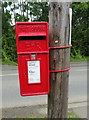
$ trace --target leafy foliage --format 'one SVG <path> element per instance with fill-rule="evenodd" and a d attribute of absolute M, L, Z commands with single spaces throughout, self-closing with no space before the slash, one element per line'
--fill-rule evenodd
<path fill-rule="evenodd" d="M 2 2 L 2 49 L 2 56 L 3 60 L 12 61 L 17 62 L 16 48 L 15 37 L 15 29 L 14 24 L 19 21 L 20 22 L 25 21 L 23 22 L 30 21 L 47 21 L 48 23 L 48 14 L 49 6 L 47 2 L 20 2 L 16 3 L 12 2 Z M 89 47 L 89 35 L 88 37 L 89 31 L 89 25 L 88 27 L 89 19 L 89 15 L 88 17 L 89 9 L 89 2 L 81 3 L 74 3 L 72 4 L 73 12 L 73 20 L 72 37 L 72 42 L 73 46 L 71 50 L 71 56 L 73 57 L 77 56 L 78 57 L 85 56 L 89 56 L 89 51 L 88 53 Z"/>
<path fill-rule="evenodd" d="M 7 2 L 5 2 L 2 6 L 3 11 L 2 16 L 2 21 L 3 19 L 2 24 L 2 49 L 3 47 L 2 52 L 2 59 L 4 60 L 17 61 L 16 53 L 15 40 L 15 33 L 13 25 L 12 27 L 10 23 L 11 21 L 11 13 L 10 15 L 9 10 L 5 10 L 5 9 L 7 6 Z"/>
<path fill-rule="evenodd" d="M 88 17 L 89 9 L 89 2 L 84 2 L 86 3 L 74 3 L 72 4 L 73 10 L 73 21 L 72 36 L 72 43 L 73 45 L 72 50 L 72 54 L 76 55 L 76 51 L 78 53 L 79 50 L 81 52 L 79 53 L 83 56 L 89 56 L 89 51 L 88 53 L 89 49 L 89 34 L 88 36 L 89 32 L 89 25 L 88 27 L 89 19 L 89 15 Z"/>
<path fill-rule="evenodd" d="M 17 3 L 9 2 L 3 2 L 2 5 L 2 20 L 3 18 L 2 25 L 2 49 L 3 47 L 2 52 L 2 57 L 4 61 L 12 61 L 17 62 L 16 48 L 15 37 L 15 29 L 13 23 L 15 24 L 15 22 L 23 22 L 23 21 L 25 22 L 30 20 L 33 21 L 48 21 L 48 5 L 45 1 L 44 3 L 38 2 L 39 3 L 35 2 L 29 3 L 31 2 L 25 3 L 27 2 L 22 3 L 18 3 L 17 5 Z"/>
<path fill-rule="evenodd" d="M 33 21 L 47 21 L 48 23 L 48 3 L 46 2 L 34 2 L 30 4 L 32 7 L 30 10 L 31 12 L 29 13 L 37 18 L 33 19 Z"/>

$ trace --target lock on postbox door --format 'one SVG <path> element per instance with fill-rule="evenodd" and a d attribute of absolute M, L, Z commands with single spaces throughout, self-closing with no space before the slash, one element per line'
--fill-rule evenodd
<path fill-rule="evenodd" d="M 16 25 L 16 43 L 17 47 L 18 63 L 19 78 L 20 84 L 20 90 L 21 96 L 26 96 L 37 95 L 48 94 L 49 92 L 49 58 L 48 41 L 48 23 L 46 22 L 17 22 Z"/>

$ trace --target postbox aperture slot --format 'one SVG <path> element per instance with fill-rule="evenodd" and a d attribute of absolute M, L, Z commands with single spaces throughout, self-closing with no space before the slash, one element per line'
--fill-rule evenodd
<path fill-rule="evenodd" d="M 45 40 L 46 38 L 46 36 L 19 36 L 19 39 L 22 40 Z"/>

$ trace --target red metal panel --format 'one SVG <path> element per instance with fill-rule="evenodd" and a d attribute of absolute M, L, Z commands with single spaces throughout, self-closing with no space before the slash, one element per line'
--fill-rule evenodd
<path fill-rule="evenodd" d="M 48 41 L 48 23 L 46 22 L 20 22 L 16 23 L 16 44 L 17 46 L 18 62 L 19 80 L 20 82 L 20 92 L 22 96 L 39 95 L 48 94 L 49 92 L 49 58 Z M 40 65 L 40 82 L 29 83 L 29 75 L 31 75 L 32 74 L 28 74 L 28 61 L 32 62 L 35 61 L 39 61 Z M 31 58 L 31 54 L 34 53 L 36 54 L 36 58 L 35 59 Z"/>

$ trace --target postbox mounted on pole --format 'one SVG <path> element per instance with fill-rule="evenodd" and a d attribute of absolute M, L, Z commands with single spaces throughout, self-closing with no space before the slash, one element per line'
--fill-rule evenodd
<path fill-rule="evenodd" d="M 19 78 L 20 84 L 20 92 L 22 96 L 40 95 L 44 94 L 48 94 L 49 92 L 49 56 L 48 39 L 48 23 L 46 22 L 17 22 L 16 25 L 16 43 L 17 47 L 18 63 Z"/>

